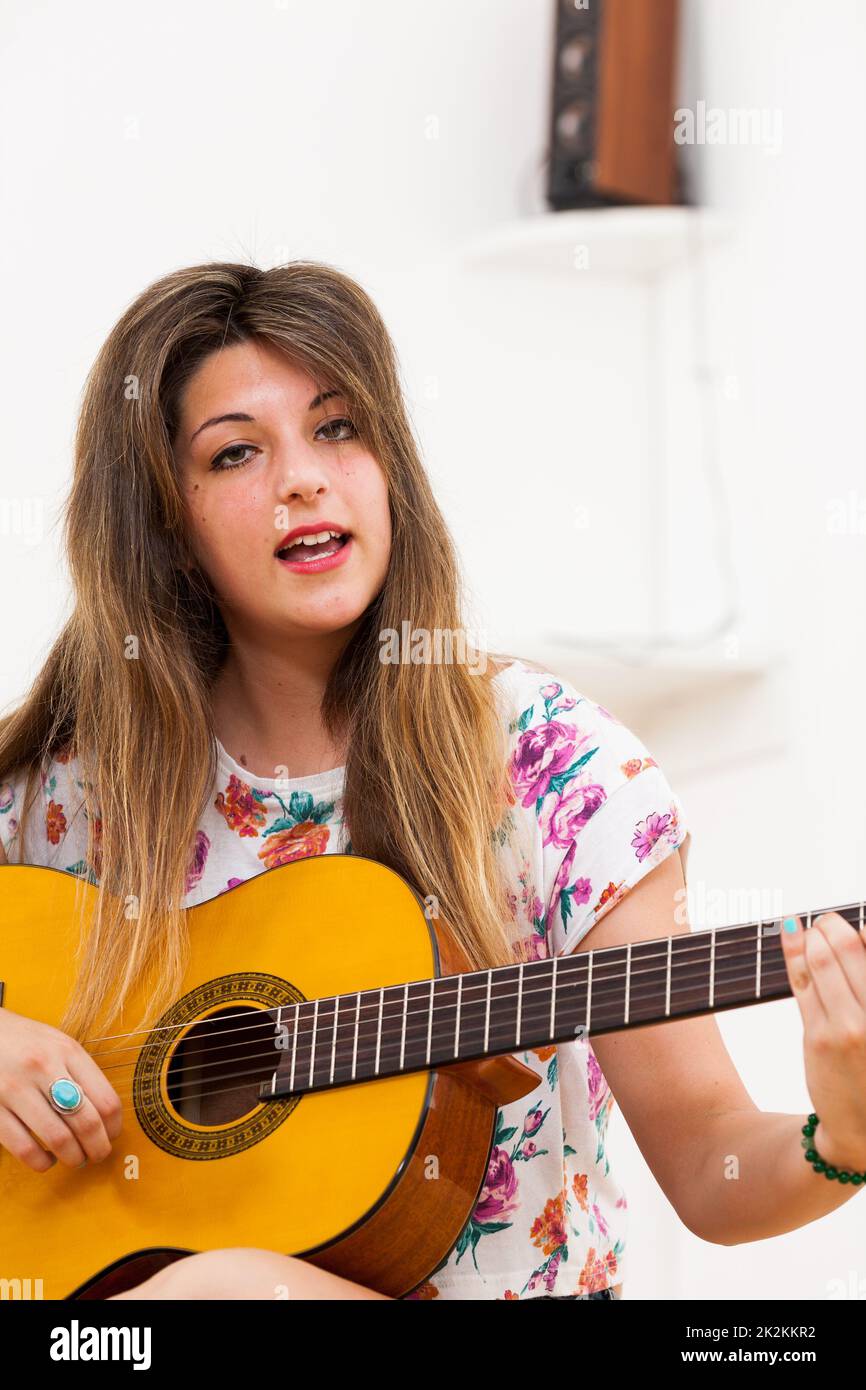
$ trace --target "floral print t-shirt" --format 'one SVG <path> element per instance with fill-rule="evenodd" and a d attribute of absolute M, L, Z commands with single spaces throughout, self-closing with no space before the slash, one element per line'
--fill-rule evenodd
<path fill-rule="evenodd" d="M 497 847 L 504 871 L 504 908 L 515 940 L 528 940 L 532 960 L 574 950 L 604 913 L 688 838 L 683 808 L 657 763 L 637 736 L 606 709 L 552 673 L 516 659 L 497 673 L 494 684 L 509 734 L 509 774 L 514 799 L 499 827 Z M 499 1110 L 485 1181 L 471 1216 L 445 1261 L 407 1298 L 522 1299 L 543 1296 L 581 1296 L 622 1286 L 626 1272 L 627 1201 L 608 1160 L 604 1140 L 614 1101 L 588 1037 L 513 1054 L 539 1073 L 537 1090 Z M 218 781 L 200 819 L 183 906 L 192 907 L 261 872 L 300 857 L 352 850 L 342 819 L 343 768 L 287 781 L 253 776 L 218 743 Z M 86 825 L 76 762 L 56 758 L 42 775 L 42 814 L 33 806 L 23 851 L 16 834 L 25 775 L 0 786 L 0 836 L 9 861 L 51 866 L 98 881 L 86 858 Z"/>

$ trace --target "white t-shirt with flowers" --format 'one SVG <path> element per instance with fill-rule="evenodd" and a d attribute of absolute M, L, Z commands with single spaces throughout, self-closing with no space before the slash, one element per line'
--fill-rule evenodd
<path fill-rule="evenodd" d="M 503 869 L 504 909 L 516 939 L 528 939 L 534 960 L 575 949 L 602 914 L 687 839 L 688 831 L 681 803 L 641 740 L 611 713 L 555 674 L 515 660 L 494 678 L 510 740 L 509 769 L 514 801 L 500 827 L 497 847 Z M 472 1215 L 445 1262 L 408 1298 L 509 1299 L 585 1294 L 622 1285 L 627 1271 L 627 1200 L 608 1159 L 604 1140 L 614 1100 L 587 1038 L 513 1054 L 540 1074 L 536 1091 L 500 1109 L 486 1179 Z M 251 775 L 218 744 L 217 782 L 200 817 L 183 905 L 192 907 L 268 869 L 304 856 L 352 851 L 342 817 L 343 768 L 286 782 Z M 0 838 L 10 861 L 52 866 L 97 882 L 96 866 L 87 863 L 85 810 L 76 762 L 58 757 L 42 773 L 41 806 L 31 809 L 25 846 L 17 834 L 24 774 L 0 787 Z"/>

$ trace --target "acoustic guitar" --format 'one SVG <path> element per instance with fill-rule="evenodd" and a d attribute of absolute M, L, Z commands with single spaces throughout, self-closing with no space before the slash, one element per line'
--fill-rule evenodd
<path fill-rule="evenodd" d="M 412 1291 L 446 1261 L 479 1198 L 487 1172 L 498 1107 L 524 1097 L 539 1084 L 539 1074 L 511 1053 L 779 998 L 791 994 L 776 921 L 706 930 L 487 970 L 468 970 L 446 925 L 398 873 L 364 856 L 331 853 L 272 868 L 188 911 L 190 954 L 182 995 L 145 1032 L 128 1030 L 145 1016 L 145 996 L 135 993 L 109 1031 L 83 1041 L 124 1102 L 124 1126 L 106 1161 L 74 1170 L 61 1163 L 39 1174 L 0 1148 L 0 1289 L 5 1297 L 100 1300 L 134 1286 L 169 1262 L 204 1249 L 239 1245 L 281 1250 L 396 1298 Z M 77 932 L 74 895 L 84 893 L 89 915 L 98 890 L 64 871 L 26 865 L 0 867 L 0 1002 L 11 1011 L 57 1026 L 71 992 Z M 863 903 L 838 910 L 854 927 L 863 921 Z"/>

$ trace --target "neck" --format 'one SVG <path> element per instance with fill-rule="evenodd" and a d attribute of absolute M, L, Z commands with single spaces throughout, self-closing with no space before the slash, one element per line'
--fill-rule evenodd
<path fill-rule="evenodd" d="M 254 775 L 273 777 L 275 767 L 287 767 L 289 776 L 306 776 L 344 764 L 347 743 L 344 735 L 333 736 L 326 728 L 321 717 L 321 704 L 327 681 L 346 638 L 330 633 L 327 647 L 306 643 L 302 649 L 282 648 L 279 653 L 243 644 L 233 648 L 214 682 L 211 697 L 213 731 L 231 756 Z"/>
<path fill-rule="evenodd" d="M 780 938 L 781 920 L 697 931 L 533 962 L 425 980 L 301 1003 L 271 1013 L 280 1039 L 279 1063 L 271 1079 L 260 1088 L 262 1099 L 347 1084 L 501 1054 L 778 999 L 791 994 Z M 837 912 L 856 930 L 864 923 L 864 902 L 799 913 L 807 930 L 822 912 Z"/>

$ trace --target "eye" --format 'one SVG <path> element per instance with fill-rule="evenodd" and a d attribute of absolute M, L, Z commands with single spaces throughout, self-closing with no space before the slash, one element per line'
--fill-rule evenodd
<path fill-rule="evenodd" d="M 255 446 L 239 445 L 234 445 L 227 448 L 219 453 L 214 459 L 211 464 L 211 469 L 215 471 L 225 471 L 229 469 L 241 467 L 250 460 L 245 458 L 240 459 L 236 462 L 222 462 L 228 455 L 245 450 L 253 450 L 256 452 Z"/>
<path fill-rule="evenodd" d="M 356 434 L 355 428 L 351 420 L 347 417 L 340 417 L 323 423 L 317 429 L 328 429 L 339 426 L 347 426 L 351 430 L 351 434 L 342 436 L 336 440 L 332 437 L 331 442 L 340 442 L 344 439 L 353 438 Z"/>

